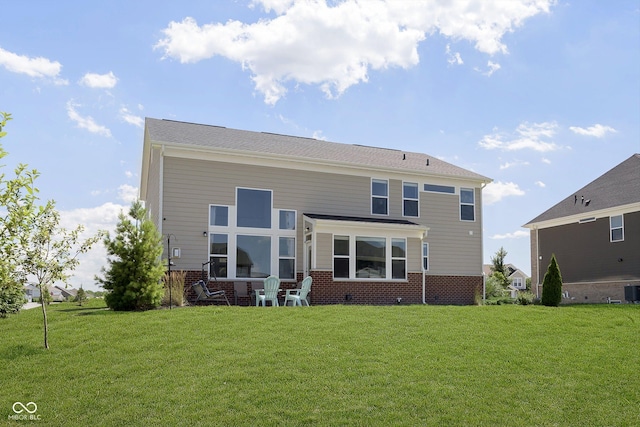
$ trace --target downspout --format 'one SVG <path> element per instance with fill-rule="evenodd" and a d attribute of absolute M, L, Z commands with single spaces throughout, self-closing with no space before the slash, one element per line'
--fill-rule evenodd
<path fill-rule="evenodd" d="M 539 230 L 537 226 L 535 226 L 536 242 L 536 298 L 540 298 L 539 293 L 540 271 L 540 265 L 539 244 L 539 235 L 538 230 Z"/>

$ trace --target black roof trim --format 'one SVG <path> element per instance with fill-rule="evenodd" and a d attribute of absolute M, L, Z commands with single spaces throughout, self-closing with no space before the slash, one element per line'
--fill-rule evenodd
<path fill-rule="evenodd" d="M 350 216 L 330 215 L 324 214 L 304 213 L 303 215 L 313 219 L 340 221 L 364 222 L 385 224 L 408 225 L 414 225 L 419 226 L 419 224 L 406 220 L 383 218 L 359 217 Z"/>

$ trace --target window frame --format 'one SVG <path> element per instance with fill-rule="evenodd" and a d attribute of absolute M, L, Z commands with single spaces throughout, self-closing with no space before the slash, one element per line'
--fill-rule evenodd
<path fill-rule="evenodd" d="M 297 248 L 296 243 L 296 236 L 289 236 L 277 235 L 278 245 L 278 277 L 282 280 L 296 280 L 296 252 Z M 284 277 L 281 270 L 281 262 L 285 260 L 288 261 L 293 261 L 293 277 Z M 293 250 L 291 255 L 282 255 L 281 250 L 282 246 L 282 239 L 285 239 L 293 241 Z"/>
<path fill-rule="evenodd" d="M 370 188 L 371 202 L 371 215 L 389 216 L 389 179 L 371 178 Z M 385 200 L 385 213 L 380 213 L 374 212 L 374 200 L 378 200 L 376 199 Z M 374 183 L 380 184 L 384 183 L 386 187 L 386 194 L 382 195 L 374 194 Z"/>
<path fill-rule="evenodd" d="M 609 231 L 610 243 L 615 243 L 624 241 L 624 216 L 625 215 L 622 214 L 618 215 L 614 215 L 609 217 Z M 614 218 L 618 218 L 619 216 L 621 225 L 619 226 L 614 227 L 612 223 Z M 620 230 L 621 234 L 620 238 L 614 240 L 614 231 L 617 231 L 615 230 Z"/>
<path fill-rule="evenodd" d="M 242 228 L 256 230 L 269 230 L 273 229 L 274 224 L 274 220 L 273 195 L 273 190 L 269 189 L 265 189 L 244 187 L 236 187 L 235 194 L 235 223 L 238 228 Z M 239 202 L 240 191 L 242 190 L 260 192 L 269 193 L 269 207 L 268 211 L 269 215 L 269 227 L 256 226 L 244 225 L 240 225 L 239 216 L 240 215 Z M 279 214 L 278 216 L 278 222 L 279 220 Z"/>
<path fill-rule="evenodd" d="M 406 282 L 408 279 L 408 260 L 409 246 L 407 236 L 389 235 L 375 235 L 376 233 L 367 233 L 360 232 L 336 232 L 332 234 L 332 276 L 336 281 L 344 280 L 366 282 L 380 282 L 384 281 L 389 282 Z M 358 263 L 358 259 L 357 242 L 361 239 L 371 239 L 384 240 L 384 277 L 357 277 Z M 344 277 L 336 276 L 336 260 L 344 260 L 345 258 L 348 262 L 348 276 Z M 404 262 L 404 278 L 393 278 L 393 261 L 398 261 L 401 260 Z M 336 254 L 335 245 L 337 239 L 342 239 L 347 240 L 348 254 Z M 393 242 L 396 240 L 402 240 L 404 245 L 404 257 L 393 256 Z"/>
<path fill-rule="evenodd" d="M 334 279 L 350 279 L 351 263 L 351 236 L 347 235 L 339 234 L 332 234 L 332 275 Z M 336 263 L 335 265 L 337 259 L 342 260 L 347 259 L 347 276 L 335 276 L 336 268 Z M 336 247 L 335 243 L 337 238 L 346 239 L 347 243 L 347 254 L 336 254 Z"/>
<path fill-rule="evenodd" d="M 429 243 L 427 242 L 422 242 L 422 261 L 421 266 L 423 271 L 429 271 L 429 266 L 430 268 L 429 261 Z M 426 263 L 426 267 L 425 269 L 425 265 Z"/>
<path fill-rule="evenodd" d="M 209 255 L 210 266 L 209 271 L 209 277 L 212 277 L 212 270 L 214 273 L 214 277 L 221 278 L 228 278 L 229 274 L 229 234 L 222 232 L 209 232 L 209 251 L 208 249 Z M 226 249 L 225 253 L 217 253 L 212 250 L 214 244 L 213 239 L 215 235 L 221 236 L 225 236 L 226 240 Z M 224 275 L 222 275 L 219 269 L 216 272 L 216 267 L 220 268 L 220 264 L 214 261 L 218 259 L 226 259 L 226 267 Z"/>
<path fill-rule="evenodd" d="M 407 244 L 407 238 L 401 238 L 393 237 L 389 240 L 391 240 L 391 247 L 390 245 L 391 253 L 391 280 L 407 280 L 407 274 L 408 276 L 407 267 L 407 253 L 408 249 Z M 403 277 L 394 277 L 394 261 L 403 261 L 404 266 L 403 269 L 404 273 Z M 394 256 L 393 250 L 394 246 L 394 241 L 403 241 L 403 246 L 404 256 Z"/>
<path fill-rule="evenodd" d="M 460 216 L 460 221 L 470 222 L 474 222 L 476 221 L 475 198 L 476 200 L 475 193 L 475 188 L 468 188 L 460 187 L 459 201 L 460 209 L 459 208 Z M 463 206 L 472 206 L 473 219 L 467 219 L 463 218 Z M 471 203 L 467 202 L 463 202 L 463 192 L 469 192 L 473 195 L 473 200 Z"/>
<path fill-rule="evenodd" d="M 402 189 L 402 207 L 403 217 L 418 218 L 420 217 L 420 197 L 419 184 L 416 182 L 403 182 Z M 416 215 L 407 215 L 406 210 L 406 202 L 410 201 L 416 203 Z M 416 196 L 415 198 L 406 197 L 405 192 L 405 186 L 409 186 L 407 185 L 415 186 Z"/>

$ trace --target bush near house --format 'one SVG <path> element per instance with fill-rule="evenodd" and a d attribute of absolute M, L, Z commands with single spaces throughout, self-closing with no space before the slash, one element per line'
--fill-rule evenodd
<path fill-rule="evenodd" d="M 542 304 L 546 306 L 559 306 L 562 299 L 562 279 L 559 267 L 554 254 L 553 254 L 549 265 L 544 277 L 543 282 L 542 298 L 541 299 Z"/>

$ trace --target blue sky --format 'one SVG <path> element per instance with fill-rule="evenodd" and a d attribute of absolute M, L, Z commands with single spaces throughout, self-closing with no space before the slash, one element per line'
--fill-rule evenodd
<path fill-rule="evenodd" d="M 1 144 L 11 153 L 4 163 L 9 169 L 21 161 L 42 172 L 38 182 L 42 199 L 54 199 L 68 227 L 83 222 L 89 231 L 114 228 L 119 210 L 127 208 L 139 187 L 144 117 L 163 118 L 422 152 L 490 177 L 495 181 L 484 189 L 484 262 L 502 246 L 508 251 L 507 260 L 530 274 L 528 231 L 520 226 L 640 150 L 640 6 L 637 1 L 496 0 L 492 1 L 319 1 L 261 0 L 160 2 L 156 1 L 56 2 L 31 0 L 3 4 L 0 31 L 0 110 L 14 115 Z M 104 248 L 97 248 L 84 257 L 71 285 L 97 290 L 92 277 L 104 262 Z"/>

